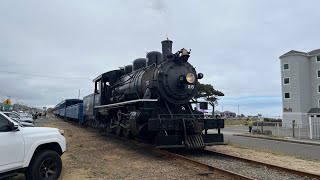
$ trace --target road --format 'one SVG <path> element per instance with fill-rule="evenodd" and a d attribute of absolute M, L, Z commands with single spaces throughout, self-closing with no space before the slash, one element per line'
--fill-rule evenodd
<path fill-rule="evenodd" d="M 224 136 L 226 142 L 243 147 L 260 150 L 278 153 L 282 154 L 286 154 L 300 157 L 315 160 L 320 160 L 320 146 L 301 144 L 278 141 L 262 139 L 239 136 L 235 136 L 227 133 Z"/>

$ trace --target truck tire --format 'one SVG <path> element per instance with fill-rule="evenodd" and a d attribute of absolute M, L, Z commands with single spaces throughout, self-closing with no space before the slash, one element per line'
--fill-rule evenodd
<path fill-rule="evenodd" d="M 54 151 L 50 150 L 46 150 L 38 152 L 34 157 L 33 157 L 25 174 L 25 176 L 26 180 L 57 180 L 59 177 L 61 173 L 62 167 L 62 162 L 60 157 L 58 153 Z"/>

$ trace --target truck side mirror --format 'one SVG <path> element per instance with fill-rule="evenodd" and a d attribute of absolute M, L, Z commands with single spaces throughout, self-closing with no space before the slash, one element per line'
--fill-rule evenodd
<path fill-rule="evenodd" d="M 10 127 L 11 131 L 18 131 L 19 129 L 18 128 L 19 126 L 14 124 L 13 122 L 10 122 Z"/>

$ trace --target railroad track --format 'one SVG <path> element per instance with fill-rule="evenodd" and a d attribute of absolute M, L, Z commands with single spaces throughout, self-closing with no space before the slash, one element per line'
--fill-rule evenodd
<path fill-rule="evenodd" d="M 211 150 L 202 150 L 206 153 L 208 153 L 212 155 L 217 155 L 226 157 L 238 160 L 252 164 L 260 166 L 264 166 L 268 168 L 277 170 L 293 174 L 303 177 L 306 177 L 316 179 L 320 179 L 320 175 L 303 171 L 292 169 L 275 165 L 266 163 L 265 162 L 257 161 L 250 159 L 245 158 L 238 156 L 225 153 L 223 153 Z"/>
<path fill-rule="evenodd" d="M 310 173 L 292 169 L 282 167 L 253 160 L 244 158 L 237 156 L 214 151 L 205 149 L 201 150 L 165 150 L 154 147 L 148 144 L 142 142 L 124 138 L 113 135 L 107 135 L 111 138 L 132 143 L 137 146 L 141 147 L 141 148 L 155 153 L 161 155 L 174 159 L 183 163 L 187 163 L 203 169 L 209 174 L 214 172 L 215 173 L 222 175 L 231 179 L 247 180 L 258 179 L 273 179 L 271 180 L 279 179 L 283 180 L 288 179 L 320 179 L 320 175 Z"/>
<path fill-rule="evenodd" d="M 237 156 L 232 155 L 214 151 L 203 149 L 205 150 L 194 150 L 192 151 L 178 150 L 174 152 L 176 153 L 206 164 L 215 164 L 219 166 L 216 166 L 222 169 L 231 171 L 241 175 L 249 177 L 252 179 L 274 180 L 277 179 L 283 180 L 288 179 L 320 179 L 320 175 L 292 169 L 274 165 L 249 159 L 244 158 Z"/>
<path fill-rule="evenodd" d="M 225 169 L 220 168 L 214 165 L 210 165 L 196 160 L 191 158 L 174 153 L 169 151 L 163 150 L 156 148 L 152 148 L 151 150 L 156 153 L 159 154 L 170 157 L 181 162 L 183 162 L 194 165 L 195 166 L 203 169 L 209 172 L 208 174 L 211 172 L 215 172 L 222 175 L 233 179 L 246 180 L 251 180 L 254 179 L 247 176 L 239 174 L 235 172 L 230 171 Z"/>
<path fill-rule="evenodd" d="M 187 163 L 191 165 L 195 166 L 204 170 L 205 172 L 200 175 L 209 175 L 215 173 L 227 178 L 227 179 L 244 180 L 250 180 L 254 179 L 234 172 L 217 167 L 213 165 L 209 165 L 184 156 L 180 155 L 176 153 L 161 149 L 155 147 L 149 144 L 143 142 L 125 138 L 110 134 L 108 135 L 105 134 L 100 132 L 98 128 L 95 128 L 91 127 L 90 129 L 94 130 L 98 133 L 99 133 L 103 136 L 114 139 L 115 140 L 128 142 L 145 150 L 163 156 L 176 160 L 183 163 Z M 68 122 L 76 126 L 77 126 L 84 127 L 75 122 L 63 119 L 63 120 Z"/>
<path fill-rule="evenodd" d="M 203 169 L 209 174 L 214 172 L 218 174 L 222 175 L 231 179 L 250 180 L 254 179 L 273 180 L 280 179 L 278 180 L 306 179 L 304 180 L 315 179 L 320 179 L 320 175 L 315 174 L 297 170 L 287 168 L 266 163 L 244 158 L 237 156 L 232 155 L 214 151 L 204 149 L 202 150 L 165 150 L 153 147 L 151 145 L 133 140 L 122 138 L 115 136 L 111 136 L 113 137 L 123 141 L 123 140 L 128 141 L 146 150 L 174 159 L 183 163 L 187 163 Z M 228 165 L 232 165 L 233 163 L 233 168 L 227 167 Z M 220 159 L 217 161 L 210 161 L 210 160 Z M 227 166 L 221 166 L 222 164 L 227 165 Z M 224 163 L 220 162 L 224 161 Z"/>
<path fill-rule="evenodd" d="M 171 158 L 183 163 L 187 163 L 195 166 L 201 168 L 207 172 L 202 174 L 212 174 L 213 172 L 231 179 L 238 180 L 253 180 L 254 178 L 249 177 L 245 175 L 242 175 L 232 171 L 220 168 L 214 165 L 210 165 L 196 160 L 170 151 L 161 149 L 154 147 L 149 144 L 144 143 L 133 140 L 128 139 L 115 136 L 112 135 L 111 137 L 116 139 L 128 141 L 146 150 L 151 151 L 157 154 Z"/>

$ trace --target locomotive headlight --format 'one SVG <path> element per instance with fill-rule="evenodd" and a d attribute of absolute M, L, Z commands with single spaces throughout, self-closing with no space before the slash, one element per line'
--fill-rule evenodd
<path fill-rule="evenodd" d="M 195 79 L 195 75 L 192 73 L 187 73 L 186 77 L 186 81 L 189 83 L 194 83 L 196 78 Z"/>

